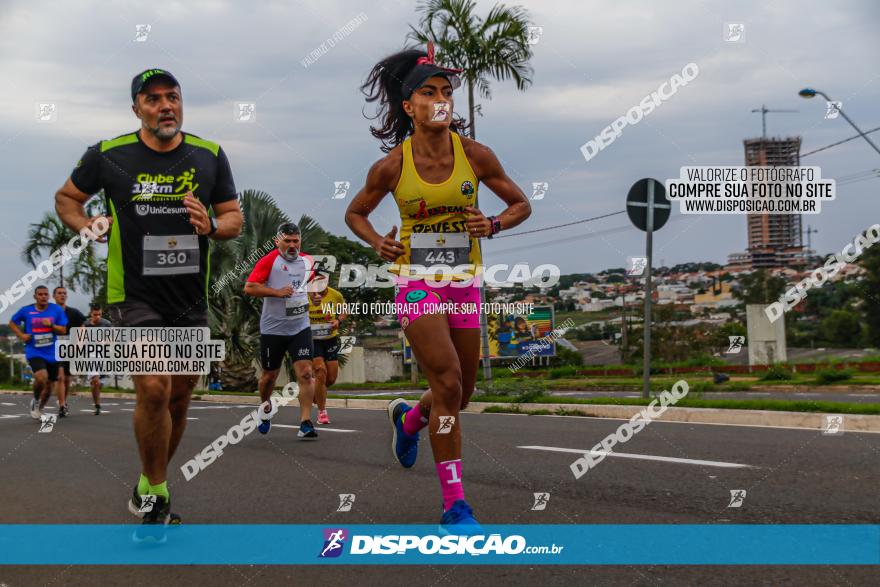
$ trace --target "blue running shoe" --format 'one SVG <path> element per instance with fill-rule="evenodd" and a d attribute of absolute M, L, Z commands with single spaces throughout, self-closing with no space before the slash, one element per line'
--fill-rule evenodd
<path fill-rule="evenodd" d="M 270 398 L 267 402 L 263 402 L 258 410 L 258 416 L 260 420 L 260 423 L 258 427 L 259 432 L 264 435 L 268 433 L 271 427 L 271 418 L 278 412 L 278 406 L 274 399 Z M 266 407 L 270 407 L 270 411 L 266 411 Z"/>
<path fill-rule="evenodd" d="M 297 435 L 300 440 L 313 440 L 318 438 L 318 434 L 315 429 L 314 426 L 310 420 L 306 420 L 301 422 L 300 428 Z"/>
<path fill-rule="evenodd" d="M 466 501 L 457 499 L 449 509 L 443 513 L 439 529 L 442 535 L 476 535 L 483 534 L 483 529 L 473 516 L 473 511 Z"/>
<path fill-rule="evenodd" d="M 405 468 L 409 468 L 414 465 L 417 457 L 419 437 L 418 433 L 412 435 L 408 435 L 404 432 L 403 425 L 403 415 L 412 409 L 402 398 L 398 398 L 389 403 L 388 408 L 388 412 L 392 428 L 392 452 L 400 464 Z"/>

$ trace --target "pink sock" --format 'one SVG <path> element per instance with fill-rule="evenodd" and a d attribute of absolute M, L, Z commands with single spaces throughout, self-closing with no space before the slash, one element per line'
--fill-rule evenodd
<path fill-rule="evenodd" d="M 404 415 L 403 429 L 406 434 L 411 436 L 417 433 L 428 424 L 429 420 L 422 415 L 421 410 L 421 404 L 417 403 L 415 407 Z"/>
<path fill-rule="evenodd" d="M 439 463 L 435 463 L 440 480 L 444 511 L 448 510 L 456 500 L 464 500 L 464 494 L 462 482 L 462 466 L 461 459 L 457 459 Z"/>

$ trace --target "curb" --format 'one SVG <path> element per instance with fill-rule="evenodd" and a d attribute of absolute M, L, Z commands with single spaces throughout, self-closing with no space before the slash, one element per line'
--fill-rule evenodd
<path fill-rule="evenodd" d="M 824 413 L 791 412 L 766 410 L 740 410 L 734 409 L 669 407 L 659 421 L 707 424 L 719 424 L 825 430 Z M 546 410 L 554 413 L 560 409 L 578 412 L 584 416 L 590 417 L 628 420 L 646 406 L 629 406 L 586 404 L 547 404 L 525 403 L 517 404 L 497 402 L 472 402 L 463 411 L 467 413 L 482 413 L 487 407 L 518 407 L 521 411 Z M 871 432 L 880 433 L 880 416 L 856 414 L 834 414 L 844 416 L 844 432 Z M 327 406 L 333 408 L 385 410 L 389 400 L 375 399 L 353 399 L 327 398 Z M 255 396 L 240 396 L 218 395 L 204 396 L 193 394 L 201 400 L 222 403 L 259 405 L 259 398 Z M 103 392 L 101 397 L 134 400 L 134 393 Z M 0 392 L 29 395 L 33 392 L 17 390 L 0 390 Z"/>
<path fill-rule="evenodd" d="M 703 390 L 704 394 L 723 393 L 756 393 L 767 392 L 796 393 L 820 391 L 824 393 L 851 393 L 880 392 L 880 385 L 867 384 L 863 385 L 829 385 L 825 386 L 812 384 L 806 385 L 754 385 L 748 390 L 744 391 L 725 389 L 722 384 L 713 389 Z M 629 393 L 642 391 L 642 386 L 622 385 L 604 385 L 593 387 L 563 387 L 545 390 L 550 393 L 561 392 L 614 392 Z M 333 388 L 335 393 L 388 391 L 393 392 L 403 392 L 422 393 L 426 387 L 419 388 L 397 388 L 385 390 L 373 388 Z"/>

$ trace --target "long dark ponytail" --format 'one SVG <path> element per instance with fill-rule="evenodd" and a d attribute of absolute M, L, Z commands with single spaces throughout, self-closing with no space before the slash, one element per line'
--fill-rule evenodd
<path fill-rule="evenodd" d="M 371 134 L 382 142 L 381 150 L 386 153 L 404 141 L 413 131 L 413 120 L 405 111 L 401 102 L 408 97 L 404 92 L 403 82 L 416 66 L 419 58 L 428 56 L 427 52 L 419 49 L 409 48 L 388 56 L 374 66 L 360 89 L 365 94 L 367 103 L 378 102 L 376 116 L 363 115 L 371 120 L 380 120 L 381 126 L 370 126 Z M 458 132 L 461 119 L 452 121 L 450 128 L 454 132 Z"/>

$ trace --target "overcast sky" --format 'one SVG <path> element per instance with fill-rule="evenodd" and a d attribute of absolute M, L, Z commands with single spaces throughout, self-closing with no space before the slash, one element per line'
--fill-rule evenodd
<path fill-rule="evenodd" d="M 218 0 L 147 2 L 51 2 L 4 0 L 0 31 L 0 76 L 5 90 L 0 95 L 0 290 L 5 290 L 28 269 L 20 258 L 28 226 L 53 208 L 53 196 L 87 146 L 138 128 L 130 107 L 130 80 L 134 74 L 153 65 L 171 70 L 183 85 L 185 130 L 220 143 L 229 156 L 238 189 L 265 189 L 294 218 L 306 212 L 331 232 L 352 237 L 342 219 L 349 198 L 332 200 L 333 181 L 351 181 L 353 193 L 362 186 L 367 169 L 381 154 L 361 113 L 364 103 L 358 87 L 375 62 L 404 45 L 408 25 L 417 23 L 416 3 L 402 0 L 244 3 Z M 521 0 L 542 35 L 534 48 L 534 85 L 518 92 L 510 81 L 493 83 L 493 100 L 483 102 L 483 117 L 477 120 L 477 139 L 495 150 L 509 174 L 530 197 L 532 182 L 549 181 L 549 191 L 520 230 L 539 228 L 622 210 L 629 185 L 641 177 L 676 178 L 681 165 L 743 165 L 742 139 L 761 136 L 761 116 L 749 111 L 762 105 L 799 112 L 768 114 L 768 132 L 775 136 L 802 136 L 804 152 L 853 135 L 844 119 L 825 120 L 825 101 L 799 99 L 797 90 L 811 85 L 842 101 L 844 110 L 865 129 L 880 126 L 880 71 L 877 66 L 879 7 L 869 0 L 826 3 L 786 0 L 737 2 L 606 2 Z M 486 258 L 489 263 L 556 263 L 565 274 L 621 266 L 644 251 L 644 238 L 623 215 L 588 224 L 486 243 Z M 746 222 L 743 216 L 680 216 L 677 212 L 655 238 L 656 264 L 706 260 L 724 263 L 728 254 L 746 248 Z M 837 200 L 823 205 L 821 215 L 804 217 L 804 223 L 817 229 L 812 246 L 820 252 L 839 251 L 854 235 L 880 219 L 876 179 L 839 187 Z M 699 65 L 699 76 L 635 126 L 628 126 L 612 145 L 587 162 L 578 148 L 690 62 Z M 804 159 L 802 164 L 821 165 L 823 176 L 835 178 L 880 167 L 880 156 L 860 139 Z M 307 68 L 300 62 L 345 24 L 362 13 L 367 19 Z M 375 213 L 376 228 L 383 232 L 399 219 L 390 197 Z M 234 122 L 235 102 L 255 102 L 255 123 Z M 744 43 L 724 42 L 724 26 L 731 22 L 745 23 Z M 57 121 L 39 123 L 34 111 L 38 103 L 56 103 Z M 486 215 L 501 211 L 501 201 L 485 189 L 480 204 Z M 150 24 L 147 40 L 135 42 L 136 24 Z M 477 0 L 479 13 L 485 15 L 493 3 Z M 456 108 L 465 115 L 466 97 L 459 94 Z M 86 298 L 72 296 L 81 307 Z"/>

